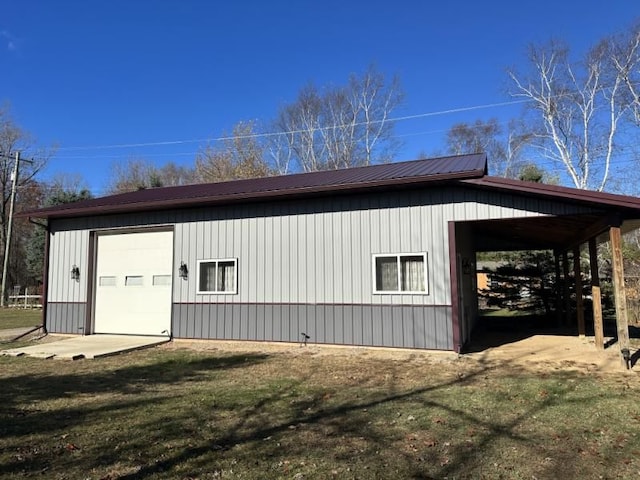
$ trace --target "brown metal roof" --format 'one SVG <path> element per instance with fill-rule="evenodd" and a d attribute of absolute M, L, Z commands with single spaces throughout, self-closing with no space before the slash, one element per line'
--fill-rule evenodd
<path fill-rule="evenodd" d="M 486 176 L 486 157 L 483 153 L 376 165 L 363 167 L 215 183 L 149 189 L 87 200 L 74 203 L 21 212 L 17 216 L 43 218 L 71 217 L 156 210 L 167 208 L 177 208 L 271 199 L 299 197 L 309 195 L 329 195 L 335 192 L 354 192 L 382 188 L 395 188 L 407 185 L 419 185 L 434 182 L 454 182 L 471 187 L 567 202 L 595 207 L 603 213 L 619 213 L 623 219 L 640 219 L 640 198 L 586 190 Z M 580 222 L 589 223 L 592 219 L 585 218 Z"/>
<path fill-rule="evenodd" d="M 563 200 L 586 205 L 590 205 L 602 208 L 614 207 L 614 210 L 630 210 L 636 215 L 640 214 L 640 198 L 631 196 L 607 193 L 539 183 L 522 181 L 488 176 L 475 179 L 464 179 L 461 183 L 491 190 L 496 190 L 508 192 L 516 192 L 521 195 L 525 195 Z"/>
<path fill-rule="evenodd" d="M 486 174 L 486 155 L 482 154 L 465 155 L 392 163 L 346 169 L 307 173 L 214 183 L 148 189 L 45 208 L 21 212 L 17 215 L 41 218 L 67 217 L 154 210 L 171 207 L 175 208 L 235 202 L 329 193 L 340 191 L 357 191 L 394 186 L 451 180 L 479 178 Z"/>

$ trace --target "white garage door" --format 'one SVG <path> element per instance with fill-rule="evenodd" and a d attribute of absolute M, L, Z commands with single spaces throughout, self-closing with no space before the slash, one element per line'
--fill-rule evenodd
<path fill-rule="evenodd" d="M 173 251 L 173 232 L 146 232 L 106 235 L 99 236 L 97 247 L 96 282 L 94 333 L 147 335 L 169 335 L 171 320 L 172 261 Z"/>

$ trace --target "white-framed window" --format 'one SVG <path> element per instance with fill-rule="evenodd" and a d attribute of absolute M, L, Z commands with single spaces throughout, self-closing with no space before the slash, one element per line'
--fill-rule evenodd
<path fill-rule="evenodd" d="M 143 276 L 137 275 L 131 275 L 125 277 L 125 286 L 142 286 L 143 284 Z"/>
<path fill-rule="evenodd" d="M 114 276 L 100 276 L 99 279 L 99 286 L 116 286 L 116 277 Z"/>
<path fill-rule="evenodd" d="M 170 286 L 171 284 L 171 275 L 153 275 L 152 280 L 152 285 L 155 286 Z"/>
<path fill-rule="evenodd" d="M 374 293 L 378 293 L 383 294 L 387 293 L 418 294 L 428 294 L 427 281 L 427 255 L 425 251 L 418 253 L 384 254 L 374 254 L 373 259 Z"/>
<path fill-rule="evenodd" d="M 237 294 L 237 259 L 233 258 L 231 259 L 220 259 L 198 260 L 198 294 Z"/>

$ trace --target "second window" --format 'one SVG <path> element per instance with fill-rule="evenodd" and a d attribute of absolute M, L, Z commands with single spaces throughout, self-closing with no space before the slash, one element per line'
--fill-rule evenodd
<path fill-rule="evenodd" d="M 397 292 L 412 293 L 427 293 L 426 282 L 426 253 L 418 253 L 414 254 L 374 255 L 375 293 L 393 293 Z"/>
<path fill-rule="evenodd" d="M 237 259 L 216 259 L 214 260 L 206 260 L 198 262 L 198 293 L 216 293 L 235 294 L 237 291 Z"/>

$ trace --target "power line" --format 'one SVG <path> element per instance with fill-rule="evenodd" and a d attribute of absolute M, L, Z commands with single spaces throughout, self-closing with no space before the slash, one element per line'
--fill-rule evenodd
<path fill-rule="evenodd" d="M 352 124 L 334 125 L 323 127 L 276 132 L 269 132 L 235 136 L 224 136 L 183 140 L 175 140 L 152 142 L 144 142 L 140 143 L 85 146 L 59 147 L 59 150 L 72 151 L 95 150 L 147 147 L 156 146 L 163 146 L 234 140 L 240 139 L 261 138 L 329 130 L 344 127 L 398 122 L 416 119 L 464 112 L 483 109 L 494 108 L 519 104 L 528 103 L 530 100 L 515 100 L 513 101 L 501 102 L 463 107 L 432 112 L 428 112 L 391 118 L 382 120 L 374 120 L 366 122 L 357 122 Z"/>
<path fill-rule="evenodd" d="M 107 160 L 111 159 L 113 160 L 122 159 L 124 155 L 131 157 L 131 154 L 112 154 L 110 155 L 78 155 L 56 156 L 56 160 L 86 160 L 95 159 L 97 160 L 102 159 Z M 193 151 L 189 152 L 165 153 L 153 153 L 135 154 L 143 157 L 171 157 L 190 156 L 194 156 L 198 154 L 198 151 Z"/>

